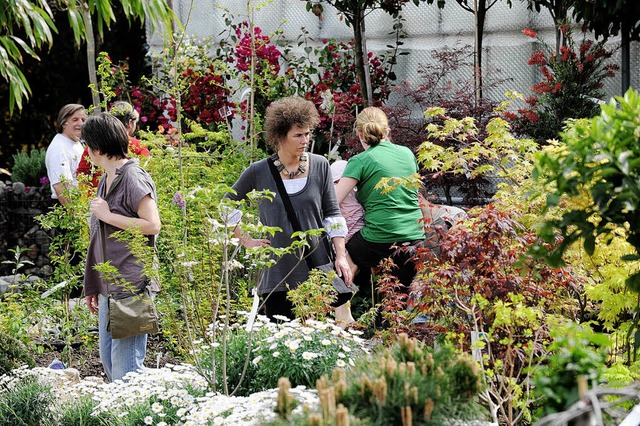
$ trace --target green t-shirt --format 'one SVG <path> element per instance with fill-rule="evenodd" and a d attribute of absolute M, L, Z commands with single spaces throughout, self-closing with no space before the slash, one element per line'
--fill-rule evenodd
<path fill-rule="evenodd" d="M 408 148 L 396 145 L 388 141 L 384 141 L 349 159 L 342 177 L 350 177 L 358 180 L 356 197 L 365 208 L 365 227 L 360 231 L 364 239 L 370 242 L 379 243 L 402 242 L 416 240 L 424 238 L 424 232 L 419 222 L 422 216 L 417 196 L 417 190 L 400 186 L 389 193 L 383 194 L 374 188 L 381 178 L 398 177 L 405 178 L 417 172 L 418 168 L 415 156 Z"/>

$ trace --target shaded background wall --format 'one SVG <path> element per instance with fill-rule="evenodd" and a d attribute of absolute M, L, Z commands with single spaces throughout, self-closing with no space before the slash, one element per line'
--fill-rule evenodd
<path fill-rule="evenodd" d="M 86 57 L 86 45 L 77 48 L 65 14 L 57 12 L 55 21 L 59 33 L 54 35 L 53 47 L 49 51 L 39 52 L 41 61 L 37 61 L 25 55 L 24 71 L 32 90 L 32 95 L 21 111 L 15 111 L 13 116 L 9 116 L 9 100 L 8 86 L 4 80 L 0 79 L 0 167 L 10 169 L 13 155 L 20 149 L 30 149 L 34 147 L 46 148 L 55 134 L 55 120 L 61 107 L 68 103 L 80 103 L 86 106 L 91 105 L 91 93 L 88 87 L 89 82 Z M 129 28 L 126 18 L 119 16 L 111 31 L 105 33 L 105 39 L 98 42 L 97 51 L 107 51 L 115 62 L 128 57 L 130 62 L 130 76 L 132 81 L 137 81 L 143 73 L 151 71 L 146 56 L 147 48 L 145 30 L 136 24 Z M 6 180 L 8 176 L 0 174 L 0 180 Z"/>

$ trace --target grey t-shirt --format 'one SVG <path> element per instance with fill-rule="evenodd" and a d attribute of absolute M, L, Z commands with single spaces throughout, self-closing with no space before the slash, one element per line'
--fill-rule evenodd
<path fill-rule="evenodd" d="M 301 191 L 289 195 L 294 211 L 303 230 L 320 229 L 324 218 L 341 216 L 332 180 L 328 161 L 324 157 L 314 154 L 309 154 L 309 171 L 306 184 Z M 282 232 L 277 232 L 271 239 L 271 247 L 288 247 L 292 241 L 291 236 L 294 231 L 288 217 L 273 176 L 268 165 L 266 158 L 250 165 L 241 175 L 237 182 L 232 186 L 236 193 L 225 195 L 234 200 L 243 200 L 251 190 L 261 191 L 269 190 L 276 194 L 273 200 L 261 199 L 258 205 L 260 222 L 266 226 L 282 228 Z M 308 278 L 308 266 L 304 259 L 291 254 L 281 257 L 275 265 L 265 271 L 259 283 L 258 294 L 264 294 L 274 291 L 287 291 L 287 283 L 292 290 Z M 311 244 L 311 262 L 316 266 L 328 263 L 330 259 L 327 252 L 327 245 L 321 244 L 316 238 Z"/>
<path fill-rule="evenodd" d="M 147 283 L 147 278 L 143 274 L 143 269 L 138 259 L 133 255 L 125 242 L 119 241 L 110 237 L 112 233 L 121 229 L 105 223 L 104 227 L 106 236 L 105 240 L 106 256 L 103 256 L 103 252 L 100 231 L 100 222 L 94 214 L 90 220 L 90 241 L 86 261 L 84 282 L 85 296 L 91 296 L 99 293 L 105 296 L 111 293 L 122 294 L 130 293 L 116 283 L 102 281 L 99 273 L 93 267 L 105 261 L 110 261 L 112 266 L 116 267 L 120 274 L 120 278 L 130 284 L 133 289 L 141 290 Z M 133 218 L 138 218 L 137 212 L 140 203 L 145 196 L 150 195 L 152 199 L 156 201 L 156 191 L 154 182 L 147 172 L 140 167 L 138 159 L 131 159 L 120 168 L 116 170 L 116 176 L 110 188 L 109 193 L 105 194 L 106 180 L 106 174 L 101 180 L 98 186 L 97 195 L 107 201 L 111 212 Z M 160 291 L 157 283 L 152 281 L 148 287 L 153 291 Z M 155 236 L 148 236 L 150 246 L 155 243 Z"/>

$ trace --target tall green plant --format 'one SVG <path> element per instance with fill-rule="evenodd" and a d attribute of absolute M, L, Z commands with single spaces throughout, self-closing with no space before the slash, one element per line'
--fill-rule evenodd
<path fill-rule="evenodd" d="M 554 139 L 562 129 L 567 119 L 589 117 L 598 114 L 598 100 L 603 97 L 602 88 L 604 80 L 614 76 L 618 66 L 607 62 L 612 52 L 606 49 L 604 43 L 590 40 L 584 32 L 580 41 L 575 40 L 570 22 L 559 23 L 559 28 L 564 38 L 564 43 L 557 51 L 542 40 L 535 31 L 528 29 L 522 31 L 526 36 L 537 39 L 542 49 L 534 52 L 527 63 L 539 69 L 544 78 L 530 89 L 535 93 L 526 99 L 527 107 L 518 110 L 518 115 L 509 112 L 504 115 L 514 122 L 518 131 L 536 139 L 542 145 L 549 139 Z"/>
<path fill-rule="evenodd" d="M 14 164 L 12 168 L 12 173 L 11 177 L 14 182 L 20 182 L 30 186 L 41 186 L 42 178 L 47 176 L 47 172 L 45 164 L 45 150 L 33 148 L 30 153 L 23 152 L 19 152 L 13 155 Z"/>
<path fill-rule="evenodd" d="M 633 250 L 622 259 L 627 260 L 640 260 L 640 215 L 635 214 L 640 207 L 640 143 L 640 97 L 637 92 L 630 89 L 623 97 L 617 97 L 601 107 L 600 115 L 591 119 L 579 120 L 571 124 L 561 136 L 563 144 L 559 151 L 542 153 L 537 160 L 533 175 L 546 183 L 555 185 L 546 200 L 547 208 L 553 208 L 562 204 L 566 209 L 561 218 L 547 221 L 539 234 L 547 243 L 554 242 L 559 234 L 563 237 L 559 244 L 551 249 L 539 244 L 534 252 L 544 257 L 553 265 L 564 264 L 563 255 L 572 244 L 581 240 L 586 252 L 590 255 L 594 253 L 598 237 L 602 235 L 608 240 L 616 233 L 623 235 Z M 628 288 L 636 292 L 640 291 L 640 272 L 634 272 L 626 280 Z M 580 197 L 585 193 L 589 194 L 591 202 L 574 204 L 570 201 Z"/>

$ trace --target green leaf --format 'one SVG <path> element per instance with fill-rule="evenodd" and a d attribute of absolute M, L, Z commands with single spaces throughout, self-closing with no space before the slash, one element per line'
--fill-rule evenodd
<path fill-rule="evenodd" d="M 639 293 L 640 291 L 640 272 L 637 272 L 632 275 L 626 280 L 626 284 L 629 289 L 634 292 Z M 640 345 L 640 339 L 636 339 L 636 343 Z"/>
<path fill-rule="evenodd" d="M 640 255 L 636 254 L 629 254 L 621 257 L 622 260 L 625 261 L 635 261 L 640 260 Z"/>

